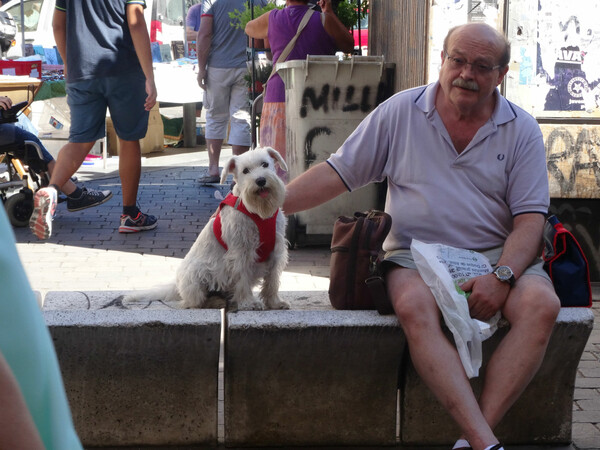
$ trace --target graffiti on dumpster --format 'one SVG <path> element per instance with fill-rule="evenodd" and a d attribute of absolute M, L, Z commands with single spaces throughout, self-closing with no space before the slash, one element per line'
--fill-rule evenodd
<path fill-rule="evenodd" d="M 556 126 L 542 125 L 546 150 L 548 171 L 551 197 L 560 198 L 600 198 L 600 137 L 594 126 Z"/>
<path fill-rule="evenodd" d="M 372 86 L 366 85 L 361 88 L 351 85 L 345 86 L 345 93 L 338 87 L 332 87 L 328 84 L 323 84 L 320 91 L 317 95 L 317 90 L 313 87 L 306 87 L 302 95 L 300 114 L 300 118 L 306 118 L 309 113 L 309 102 L 315 112 L 322 108 L 323 112 L 327 114 L 330 110 L 340 110 L 344 112 L 360 111 L 364 113 L 370 112 L 373 108 L 387 97 L 387 89 L 385 84 L 381 82 L 378 86 L 376 94 L 374 98 L 371 92 Z"/>

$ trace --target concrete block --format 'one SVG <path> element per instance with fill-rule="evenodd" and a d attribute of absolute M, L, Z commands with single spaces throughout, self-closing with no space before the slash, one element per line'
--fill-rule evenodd
<path fill-rule="evenodd" d="M 593 313 L 590 309 L 580 308 L 563 308 L 558 317 L 542 366 L 528 387 L 495 430 L 497 436 L 501 442 L 508 445 L 523 444 L 568 444 L 571 440 L 571 431 L 573 400 L 576 374 L 579 361 L 593 326 Z M 448 413 L 444 411 L 439 403 L 417 374 L 410 361 L 405 367 L 406 371 L 400 386 L 401 397 L 400 440 L 403 445 L 452 445 L 460 434 L 460 430 Z M 483 374 L 489 357 L 509 330 L 507 321 L 501 321 L 501 325 L 497 332 L 483 344 L 484 361 L 480 373 Z M 476 393 L 481 392 L 482 377 L 472 380 L 472 385 Z"/>
<path fill-rule="evenodd" d="M 200 445 L 215 446 L 217 442 L 217 416 L 218 370 L 221 322 L 221 312 L 217 310 L 125 310 L 111 309 L 99 310 L 45 310 L 44 315 L 54 341 L 72 411 L 75 427 L 85 447 L 97 447 L 144 445 Z"/>
<path fill-rule="evenodd" d="M 405 337 L 394 316 L 380 316 L 376 311 L 261 311 L 228 314 L 225 343 L 225 445 L 229 447 L 242 446 L 255 446 L 384 445 L 396 444 L 397 379 L 405 347 Z"/>

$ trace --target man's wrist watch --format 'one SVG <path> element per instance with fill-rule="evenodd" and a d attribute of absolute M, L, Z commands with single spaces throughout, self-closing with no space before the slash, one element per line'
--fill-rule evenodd
<path fill-rule="evenodd" d="M 512 269 L 508 266 L 497 266 L 492 273 L 502 282 L 508 283 L 511 286 L 513 286 L 515 281 L 515 277 Z"/>

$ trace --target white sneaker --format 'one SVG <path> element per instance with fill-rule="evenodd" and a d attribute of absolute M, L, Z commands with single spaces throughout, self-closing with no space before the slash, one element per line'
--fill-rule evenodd
<path fill-rule="evenodd" d="M 47 239 L 51 236 L 52 230 L 52 222 L 57 203 L 57 192 L 55 188 L 51 187 L 46 187 L 37 191 L 34 196 L 34 210 L 31 216 L 29 224 L 31 231 L 41 240 Z"/>

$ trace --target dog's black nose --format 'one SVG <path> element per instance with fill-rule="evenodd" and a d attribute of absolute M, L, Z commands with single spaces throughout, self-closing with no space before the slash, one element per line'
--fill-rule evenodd
<path fill-rule="evenodd" d="M 264 187 L 266 183 L 266 179 L 264 177 L 260 177 L 255 180 L 256 184 L 260 187 Z"/>

